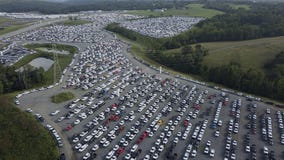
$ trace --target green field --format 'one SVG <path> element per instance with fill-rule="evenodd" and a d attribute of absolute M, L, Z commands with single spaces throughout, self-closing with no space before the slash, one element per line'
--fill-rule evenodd
<path fill-rule="evenodd" d="M 252 68 L 262 70 L 264 65 L 274 59 L 277 54 L 284 50 L 284 37 L 276 37 L 272 38 L 265 38 L 253 40 L 244 41 L 230 42 L 219 42 L 199 43 L 207 49 L 209 54 L 204 58 L 203 65 L 206 65 L 210 67 L 220 66 L 228 64 L 232 61 L 240 63 L 243 68 Z M 181 51 L 178 49 L 174 49 L 165 51 L 165 53 L 169 54 L 173 54 Z"/>
<path fill-rule="evenodd" d="M 72 99 L 75 98 L 74 94 L 71 92 L 63 92 L 61 93 L 60 93 L 51 97 L 51 101 L 54 103 L 59 103 L 67 101 Z"/>
<path fill-rule="evenodd" d="M 245 4 L 229 4 L 229 6 L 230 6 L 234 9 L 242 9 L 249 10 L 250 8 L 250 6 Z"/>
<path fill-rule="evenodd" d="M 133 14 L 145 16 L 171 16 L 175 15 L 184 16 L 201 17 L 210 18 L 216 15 L 223 14 L 223 12 L 211 9 L 209 9 L 203 8 L 203 5 L 201 4 L 190 4 L 184 7 L 186 8 L 183 9 L 174 9 L 174 8 L 166 10 L 167 11 L 162 12 L 158 11 L 142 10 L 129 11 L 128 13 Z"/>
<path fill-rule="evenodd" d="M 41 126 L 31 114 L 25 113 L 19 109 L 14 106 L 13 99 L 15 95 L 12 94 L 8 95 L 1 95 L 0 98 L 0 152 L 0 160 L 17 160 L 21 159 L 30 160 L 56 160 L 59 156 L 59 152 L 56 146 L 56 143 L 49 132 Z"/>
<path fill-rule="evenodd" d="M 251 68 L 258 69 L 262 70 L 264 65 L 268 62 L 274 59 L 277 54 L 284 50 L 284 37 L 276 37 L 272 38 L 266 38 L 253 40 L 234 42 L 220 42 L 202 43 L 203 46 L 209 50 L 209 55 L 206 56 L 203 63 L 209 66 L 219 66 L 224 64 L 228 64 L 231 60 L 232 61 L 240 62 L 241 66 L 245 68 Z"/>
<path fill-rule="evenodd" d="M 77 25 L 81 25 L 86 24 L 91 22 L 84 20 L 77 19 L 79 20 L 68 20 L 58 23 L 60 24 L 68 26 Z"/>
<path fill-rule="evenodd" d="M 37 53 L 29 55 L 26 56 L 16 63 L 13 66 L 17 69 L 27 64 L 34 59 L 41 57 L 42 57 L 54 60 L 53 53 L 45 52 L 42 51 L 37 48 L 45 48 L 49 49 L 52 48 L 52 44 L 29 44 L 24 47 L 37 51 Z M 59 80 L 61 76 L 62 72 L 71 62 L 73 55 L 78 52 L 76 47 L 72 46 L 58 44 L 54 44 L 55 50 L 60 50 L 58 51 L 64 50 L 68 51 L 70 54 L 65 55 L 61 54 L 58 54 L 58 62 L 61 69 L 61 73 L 58 67 L 56 68 L 57 72 L 56 75 L 56 79 Z M 44 85 L 48 85 L 53 84 L 54 78 L 54 65 L 52 65 L 52 67 L 47 71 L 46 71 L 44 76 L 45 78 L 45 84 L 41 84 Z M 38 87 L 40 86 L 36 86 L 34 87 Z M 56 63 L 57 62 L 53 63 L 56 64 Z"/>
<path fill-rule="evenodd" d="M 4 17 L 0 17 L 0 35 L 2 35 L 16 30 L 26 27 L 31 23 L 29 22 L 19 22 L 13 19 L 8 18 Z"/>

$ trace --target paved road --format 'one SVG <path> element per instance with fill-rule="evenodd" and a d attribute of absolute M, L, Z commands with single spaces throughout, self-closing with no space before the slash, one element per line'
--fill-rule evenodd
<path fill-rule="evenodd" d="M 0 36 L 0 40 L 3 39 L 17 35 L 21 33 L 23 33 L 37 28 L 45 26 L 51 24 L 58 22 L 60 22 L 68 19 L 64 18 L 60 18 L 62 19 L 53 19 L 44 21 L 40 23 L 39 22 L 35 22 L 35 23 L 27 27 L 11 32 Z"/>

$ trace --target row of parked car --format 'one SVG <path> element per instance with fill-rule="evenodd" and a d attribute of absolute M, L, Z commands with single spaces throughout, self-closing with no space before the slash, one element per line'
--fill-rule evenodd
<path fill-rule="evenodd" d="M 284 127 L 283 123 L 284 117 L 283 119 L 284 115 L 284 112 L 278 111 L 277 110 L 276 114 L 278 122 L 278 126 L 280 134 L 280 142 L 283 146 L 284 144 Z"/>

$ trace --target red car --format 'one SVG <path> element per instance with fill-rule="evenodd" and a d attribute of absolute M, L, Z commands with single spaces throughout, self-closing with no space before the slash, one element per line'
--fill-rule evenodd
<path fill-rule="evenodd" d="M 124 152 L 124 148 L 122 147 L 120 147 L 117 151 L 118 156 L 119 156 Z"/>
<path fill-rule="evenodd" d="M 69 124 L 66 128 L 66 131 L 68 131 L 72 129 L 73 127 L 70 125 Z"/>

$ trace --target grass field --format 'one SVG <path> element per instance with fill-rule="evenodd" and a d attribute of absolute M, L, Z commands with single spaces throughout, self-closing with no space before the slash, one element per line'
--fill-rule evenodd
<path fill-rule="evenodd" d="M 15 20 L 4 17 L 0 17 L 0 35 L 2 35 L 16 30 L 26 27 L 31 23 L 29 22 L 18 22 Z"/>
<path fill-rule="evenodd" d="M 264 38 L 260 39 L 243 41 L 229 42 L 217 42 L 201 43 L 201 45 L 205 47 L 210 53 L 204 58 L 203 64 L 210 67 L 219 66 L 223 65 L 228 64 L 232 61 L 239 62 L 243 68 L 251 68 L 255 69 L 262 70 L 264 65 L 268 62 L 275 58 L 275 56 L 284 50 L 284 37 L 276 37 L 272 38 Z M 166 51 L 167 54 L 172 54 L 180 52 L 180 48 Z"/>
<path fill-rule="evenodd" d="M 247 10 L 251 9 L 250 8 L 250 6 L 245 4 L 228 4 L 234 9 L 242 9 L 240 8 Z"/>
<path fill-rule="evenodd" d="M 72 99 L 75 98 L 74 94 L 71 92 L 63 92 L 61 93 L 60 93 L 51 97 L 51 101 L 54 103 L 59 103 L 67 101 Z"/>
<path fill-rule="evenodd" d="M 79 20 L 68 20 L 58 23 L 60 24 L 68 26 L 76 25 L 80 25 L 90 23 L 89 21 L 83 20 L 77 19 Z"/>
<path fill-rule="evenodd" d="M 1 105 L 0 110 L 0 160 L 15 160 L 19 159 L 32 160 L 53 160 L 58 159 L 59 155 L 59 151 L 56 146 L 56 143 L 52 137 L 47 130 L 36 121 L 35 117 L 30 114 L 24 112 L 14 106 L 13 100 L 14 94 L 7 95 L 0 95 L 0 102 Z"/>
<path fill-rule="evenodd" d="M 268 62 L 275 58 L 275 56 L 284 50 L 284 37 L 275 37 L 273 38 L 266 38 L 253 40 L 234 42 L 218 42 L 206 43 L 202 43 L 203 46 L 209 50 L 209 55 L 206 56 L 203 63 L 209 66 L 217 66 L 227 64 L 231 61 L 235 61 L 240 62 L 241 66 L 245 68 L 251 68 L 258 69 L 262 70 L 264 65 Z"/>
<path fill-rule="evenodd" d="M 166 10 L 167 11 L 162 12 L 158 11 L 142 10 L 129 11 L 129 12 L 127 13 L 140 15 L 145 16 L 170 16 L 177 15 L 184 16 L 201 17 L 210 18 L 216 15 L 223 14 L 223 12 L 211 9 L 209 9 L 203 8 L 203 5 L 201 4 L 190 4 L 184 7 L 186 8 L 183 9 L 174 9 L 174 8 Z"/>

